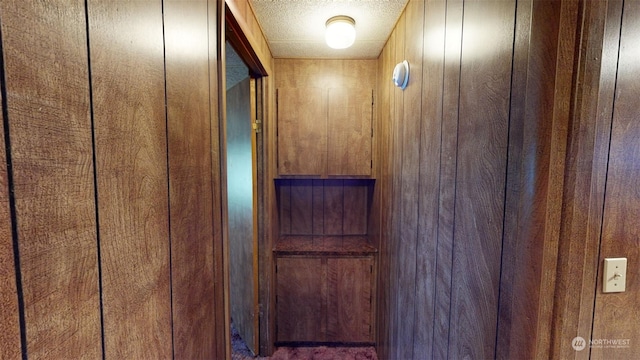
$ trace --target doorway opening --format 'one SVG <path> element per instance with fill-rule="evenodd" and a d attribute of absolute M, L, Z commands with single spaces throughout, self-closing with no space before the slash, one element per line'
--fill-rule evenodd
<path fill-rule="evenodd" d="M 226 142 L 227 194 L 230 312 L 233 332 L 241 337 L 254 355 L 259 352 L 258 250 L 257 179 L 256 132 L 252 129 L 255 117 L 255 79 L 250 78 L 249 69 L 227 40 L 225 49 L 226 91 Z"/>
<path fill-rule="evenodd" d="M 251 354 L 256 355 L 268 352 L 268 308 L 268 293 L 269 283 L 263 279 L 268 263 L 264 258 L 266 251 L 264 244 L 265 235 L 264 198 L 265 150 L 261 123 L 265 120 L 265 104 L 266 70 L 230 10 L 225 6 L 224 31 L 225 47 L 221 58 L 225 77 L 224 123 L 222 140 L 226 163 L 226 200 L 227 235 L 224 245 L 227 249 L 226 262 L 225 267 L 229 273 L 227 286 L 228 302 L 227 319 L 234 325 L 230 335 L 240 336 Z"/>

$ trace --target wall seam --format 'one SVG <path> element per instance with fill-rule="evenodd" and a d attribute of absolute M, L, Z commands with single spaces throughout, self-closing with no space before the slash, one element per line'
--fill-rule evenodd
<path fill-rule="evenodd" d="M 620 28 L 618 33 L 617 46 L 616 66 L 615 81 L 613 91 L 613 98 L 610 116 L 608 144 L 607 148 L 606 165 L 604 180 L 602 199 L 602 205 L 599 232 L 599 242 L 597 256 L 598 265 L 600 264 L 600 260 L 602 253 L 602 247 L 604 228 L 607 194 L 608 177 L 610 163 L 611 151 L 611 147 L 613 136 L 613 128 L 615 117 L 615 113 L 616 103 L 615 98 L 618 86 L 618 79 L 621 47 L 623 38 L 622 34 L 624 26 L 624 19 L 625 0 L 622 0 L 620 16 Z M 592 307 L 593 313 L 591 324 L 591 335 L 592 337 L 595 329 L 595 314 L 599 289 L 597 285 L 594 290 L 593 305 Z M 598 279 L 601 275 L 600 270 L 600 266 L 596 266 L 596 284 Z M 591 356 L 591 347 L 589 347 L 589 356 Z"/>
<path fill-rule="evenodd" d="M 19 247 L 18 226 L 12 162 L 11 153 L 10 130 L 6 81 L 6 73 L 4 57 L 4 47 L 2 30 L 0 26 L 0 91 L 2 95 L 2 110 L 6 153 L 7 175 L 9 203 L 10 210 L 12 239 L 14 256 L 15 275 L 19 317 L 22 359 L 26 360 L 28 357 L 27 347 L 26 326 L 25 310 L 21 272 Z"/>
<path fill-rule="evenodd" d="M 498 280 L 498 290 L 496 316 L 496 327 L 494 349 L 494 359 L 498 359 L 498 346 L 500 335 L 499 329 L 500 321 L 500 315 L 502 288 L 502 278 L 504 267 L 504 253 L 507 222 L 507 214 L 508 188 L 510 183 L 509 166 L 512 154 L 510 150 L 511 140 L 511 129 L 513 112 L 512 108 L 513 104 L 514 72 L 516 57 L 515 55 L 517 42 L 518 2 L 516 1 L 514 5 L 513 32 L 513 38 L 511 56 L 510 87 L 509 85 L 509 113 L 507 127 L 507 139 L 504 180 L 503 206 L 501 244 L 500 255 L 500 268 Z"/>
<path fill-rule="evenodd" d="M 102 360 L 106 358 L 105 336 L 104 325 L 103 286 L 101 247 L 99 211 L 99 207 L 98 198 L 99 200 L 98 185 L 96 143 L 94 104 L 94 100 L 92 82 L 91 59 L 91 51 L 89 34 L 90 32 L 89 19 L 88 0 L 84 0 L 85 10 L 86 41 L 87 53 L 88 84 L 89 94 L 89 107 L 91 128 L 93 173 L 94 195 L 94 200 L 96 227 L 96 239 L 97 257 L 98 277 L 99 301 L 100 320 L 101 342 Z"/>
<path fill-rule="evenodd" d="M 165 115 L 165 142 L 167 188 L 167 212 L 168 238 L 169 270 L 169 289 L 171 321 L 171 349 L 172 359 L 175 359 L 174 309 L 173 290 L 173 266 L 171 216 L 171 183 L 169 141 L 169 122 L 167 84 L 167 70 L 166 45 L 165 0 L 161 2 L 162 22 L 163 56 L 164 101 L 165 105 L 164 113 Z"/>

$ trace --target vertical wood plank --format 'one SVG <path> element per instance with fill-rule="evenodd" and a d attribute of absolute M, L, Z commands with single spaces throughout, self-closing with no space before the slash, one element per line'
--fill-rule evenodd
<path fill-rule="evenodd" d="M 277 257 L 277 272 L 276 291 L 277 301 L 276 305 L 277 329 L 276 341 L 325 341 L 327 328 L 326 317 L 326 305 L 322 303 L 326 300 L 326 266 L 320 258 Z"/>
<path fill-rule="evenodd" d="M 602 275 L 604 258 L 627 257 L 626 291 L 619 293 L 602 293 L 603 278 L 597 279 L 596 299 L 592 339 L 624 339 L 627 346 L 618 347 L 591 346 L 591 357 L 595 359 L 618 358 L 631 358 L 637 355 L 637 348 L 640 341 L 640 325 L 633 316 L 621 316 L 621 314 L 633 314 L 639 311 L 640 290 L 635 286 L 640 278 L 640 269 L 637 265 L 640 260 L 640 233 L 637 220 L 640 215 L 640 195 L 638 191 L 640 175 L 640 144 L 638 140 L 640 133 L 640 126 L 637 119 L 640 115 L 636 101 L 640 95 L 640 87 L 637 81 L 637 39 L 640 32 L 640 3 L 635 1 L 626 1 L 623 6 L 614 108 L 606 187 L 606 191 L 599 266 Z"/>
<path fill-rule="evenodd" d="M 108 2 L 89 0 L 88 6 L 95 132 L 97 179 L 103 279 L 104 337 L 106 358 L 172 358 L 172 349 L 169 241 L 167 150 L 166 130 L 163 27 L 162 1 Z"/>
<path fill-rule="evenodd" d="M 291 234 L 291 180 L 286 179 L 276 180 L 277 187 L 278 197 L 279 206 L 280 234 Z"/>
<path fill-rule="evenodd" d="M 372 114 L 372 90 L 365 88 L 329 88 L 328 93 L 328 111 L 327 124 L 329 136 L 327 142 L 327 175 L 360 175 L 367 176 L 371 174 Z"/>
<path fill-rule="evenodd" d="M 192 1 L 167 0 L 164 5 L 168 138 L 168 146 L 171 235 L 171 258 L 174 354 L 175 358 L 215 358 L 214 348 L 216 333 L 214 313 L 214 273 L 213 248 L 212 206 L 211 120 L 209 102 L 207 4 L 206 0 Z M 185 44 L 185 37 L 191 39 Z"/>
<path fill-rule="evenodd" d="M 313 180 L 312 183 L 313 188 L 312 191 L 312 213 L 313 211 L 312 220 L 313 226 L 312 233 L 314 235 L 324 235 L 324 180 Z"/>
<path fill-rule="evenodd" d="M 5 124 L 3 100 L 3 95 L 0 91 L 0 118 L 2 125 L 0 133 L 0 219 L 4 219 L 0 223 L 0 305 L 0 345 L 0 359 L 17 359 L 21 357 L 21 346 L 18 299 L 12 230 L 13 223 L 10 211 L 9 184 L 5 138 Z M 1 76 L 0 78 L 0 88 L 4 88 Z"/>
<path fill-rule="evenodd" d="M 436 35 L 424 36 L 423 62 L 423 75 L 422 84 L 423 88 L 422 121 L 420 139 L 420 161 L 418 199 L 419 204 L 418 223 L 418 236 L 416 250 L 416 296 L 415 319 L 416 325 L 413 346 L 414 358 L 420 354 L 433 354 L 434 326 L 425 326 L 421 324 L 433 324 L 436 293 L 437 250 L 439 193 L 440 169 L 440 154 L 442 137 L 443 101 L 443 89 L 445 37 L 443 33 L 436 30 L 445 28 L 446 2 L 442 0 L 425 1 L 423 33 Z"/>
<path fill-rule="evenodd" d="M 399 280 L 400 271 L 403 261 L 399 256 L 401 245 L 399 239 L 400 228 L 401 196 L 402 177 L 401 175 L 402 163 L 403 123 L 404 99 L 402 90 L 394 86 L 390 95 L 394 100 L 391 116 L 391 137 L 390 158 L 391 198 L 390 235 L 389 239 L 390 243 L 389 255 L 391 259 L 390 270 L 390 295 L 391 322 L 390 337 L 390 358 L 401 358 L 401 353 L 400 324 L 402 320 L 399 315 L 400 299 L 398 295 L 402 290 Z M 403 13 L 396 25 L 394 51 L 391 57 L 393 66 L 404 59 L 406 35 L 406 14 Z"/>
<path fill-rule="evenodd" d="M 390 230 L 391 216 L 390 208 L 391 204 L 391 164 L 390 160 L 391 126 L 393 99 L 390 95 L 392 84 L 387 80 L 391 77 L 393 68 L 392 59 L 392 52 L 394 54 L 395 32 L 392 32 L 387 43 L 384 48 L 379 59 L 380 63 L 378 82 L 377 110 L 379 114 L 379 127 L 378 136 L 380 140 L 377 150 L 378 154 L 379 178 L 376 182 L 376 188 L 379 192 L 380 202 L 380 215 L 377 219 L 380 233 L 378 241 L 379 245 L 378 270 L 378 282 L 377 302 L 376 335 L 377 351 L 380 358 L 389 358 L 389 343 L 391 326 L 390 317 L 390 297 L 392 293 L 390 289 L 391 276 L 389 251 L 391 242 Z"/>
<path fill-rule="evenodd" d="M 291 234 L 300 235 L 310 235 L 313 231 L 313 203 L 312 205 L 313 193 L 312 180 L 308 179 L 297 179 L 291 181 Z"/>
<path fill-rule="evenodd" d="M 224 42 L 223 20 L 224 16 L 224 3 L 216 0 L 208 0 L 208 34 L 209 44 L 208 53 L 209 73 L 208 77 L 209 83 L 209 90 L 211 149 L 212 175 L 212 207 L 213 213 L 212 222 L 214 243 L 213 247 L 214 265 L 214 296 L 213 300 L 216 332 L 214 358 L 219 359 L 226 358 L 227 354 L 231 354 L 231 345 L 230 326 L 226 304 L 228 299 L 228 276 L 225 256 L 224 231 L 225 222 L 223 221 L 224 207 L 223 195 L 225 186 L 222 175 L 223 171 L 221 141 L 221 131 L 222 127 L 220 119 L 221 99 L 223 95 L 218 89 L 220 80 L 218 76 L 220 61 L 218 57 L 218 51 Z"/>
<path fill-rule="evenodd" d="M 562 316 L 565 299 L 553 292 L 559 286 L 572 289 L 570 298 L 578 298 L 576 288 L 582 286 L 575 273 L 567 277 L 566 269 L 579 264 L 581 274 L 586 271 L 583 260 L 567 261 L 558 257 L 561 208 L 565 218 L 564 231 L 570 230 L 574 195 L 568 190 L 574 186 L 574 157 L 566 154 L 567 127 L 570 122 L 581 123 L 576 98 L 587 94 L 575 88 L 575 82 L 590 81 L 585 78 L 577 81 L 577 72 L 584 72 L 583 64 L 575 67 L 577 29 L 587 30 L 577 22 L 582 17 L 576 1 L 561 2 L 531 1 L 517 5 L 510 132 L 509 137 L 509 159 L 507 174 L 505 221 L 497 346 L 496 358 L 509 358 L 515 356 L 565 358 L 580 355 L 571 348 L 570 343 L 576 332 L 577 324 L 570 325 L 570 316 Z M 567 246 L 575 239 L 580 249 L 570 250 L 571 256 L 582 257 L 588 247 L 583 235 L 562 236 L 559 241 Z M 570 328 L 571 338 L 565 341 L 553 338 L 564 327 Z M 553 343 L 557 349 L 562 349 L 562 355 L 550 353 Z M 563 189 L 565 178 L 571 184 Z M 584 227 L 584 221 L 579 221 L 578 227 Z M 563 164 L 566 158 L 569 162 L 568 167 Z M 588 214 L 583 208 L 579 213 Z M 592 286 L 587 292 L 593 292 Z M 586 175 L 583 180 L 589 181 Z"/>
<path fill-rule="evenodd" d="M 278 88 L 278 167 L 280 175 L 315 175 L 320 176 L 326 172 L 327 135 L 327 103 L 326 90 L 319 88 Z"/>
<path fill-rule="evenodd" d="M 327 263 L 327 290 L 329 294 L 327 308 L 327 341 L 354 342 L 371 342 L 371 290 L 371 268 L 373 264 L 372 258 L 328 258 Z"/>
<path fill-rule="evenodd" d="M 518 247 L 521 240 L 519 232 L 521 208 L 530 209 L 531 203 L 523 201 L 521 190 L 523 180 L 528 178 L 521 176 L 523 164 L 527 99 L 527 86 L 533 83 L 537 84 L 552 83 L 532 69 L 542 69 L 543 66 L 533 65 L 534 61 L 548 59 L 552 62 L 556 57 L 531 56 L 539 45 L 552 47 L 555 42 L 550 39 L 531 42 L 532 28 L 536 27 L 531 21 L 534 1 L 527 0 L 518 3 L 516 11 L 516 22 L 512 76 L 512 96 L 511 100 L 506 192 L 505 197 L 506 216 L 504 227 L 503 253 L 510 256 L 503 256 L 500 295 L 500 308 L 498 316 L 498 334 L 496 356 L 502 360 L 521 355 L 532 357 L 533 350 L 530 346 L 533 342 L 528 339 L 535 336 L 529 327 L 524 325 L 518 326 L 518 322 L 528 320 L 529 316 L 517 316 L 526 312 L 525 308 L 533 310 L 536 306 L 530 303 L 534 298 L 533 296 L 516 296 L 526 283 L 521 280 L 522 272 L 517 272 L 518 265 L 524 261 L 520 256 L 532 254 L 528 246 L 519 251 Z M 544 35 L 557 31 L 556 25 L 557 15 L 553 11 L 542 16 Z M 531 82 L 527 81 L 530 76 L 536 80 Z M 519 334 L 527 338 L 520 341 Z M 539 161 L 530 155 L 531 161 Z M 535 95 L 536 102 L 540 95 Z M 551 49 L 546 52 L 554 54 Z M 540 93 L 548 95 L 547 91 Z M 538 35 L 541 39 L 545 37 Z"/>
<path fill-rule="evenodd" d="M 97 358 L 101 357 L 100 322 L 100 297 L 98 287 L 98 266 L 93 171 L 86 29 L 83 1 L 59 3 L 32 1 L 0 2 L 7 97 L 8 130 L 10 136 L 16 215 L 25 311 L 27 351 L 31 358 Z"/>
<path fill-rule="evenodd" d="M 346 179 L 344 182 L 344 206 L 343 235 L 367 235 L 368 198 L 368 184 L 366 180 L 354 180 Z"/>
<path fill-rule="evenodd" d="M 324 231 L 325 235 L 343 235 L 344 193 L 344 180 L 333 179 L 331 180 L 325 180 L 324 195 L 324 220 L 325 218 Z"/>
<path fill-rule="evenodd" d="M 465 2 L 462 53 L 460 73 L 460 89 L 457 176 L 456 184 L 453 267 L 451 314 L 449 356 L 455 358 L 490 358 L 495 356 L 495 346 L 504 205 L 504 189 L 506 169 L 506 156 L 511 76 L 511 50 L 513 39 L 515 1 L 497 1 L 493 2 Z"/>
<path fill-rule="evenodd" d="M 440 160 L 438 226 L 438 242 L 436 268 L 435 311 L 433 349 L 433 359 L 449 358 L 449 334 L 451 311 L 451 289 L 454 233 L 454 206 L 456 186 L 456 179 L 458 132 L 460 73 L 459 73 L 461 57 L 463 5 L 462 1 L 454 0 L 446 3 L 446 22 L 444 50 L 443 100 L 442 139 Z"/>
<path fill-rule="evenodd" d="M 577 90 L 576 112 L 572 120 L 568 145 L 567 170 L 558 261 L 558 270 L 552 329 L 551 357 L 558 358 L 588 359 L 590 353 L 586 351 L 578 352 L 568 345 L 577 335 L 591 340 L 597 284 L 597 274 L 600 262 L 599 257 L 607 171 L 616 79 L 615 75 L 617 70 L 623 2 L 617 1 L 585 3 L 584 22 L 580 41 L 581 49 L 578 82 L 585 85 Z"/>
<path fill-rule="evenodd" d="M 407 359 L 418 355 L 413 353 L 414 337 L 416 333 L 423 331 L 424 326 L 415 322 L 415 310 L 422 305 L 416 303 L 416 255 L 418 236 L 418 217 L 419 203 L 415 197 L 419 192 L 419 180 L 422 113 L 422 68 L 424 25 L 424 1 L 414 1 L 409 3 L 405 9 L 406 22 L 405 26 L 406 40 L 404 46 L 404 57 L 411 65 L 412 73 L 408 84 L 404 91 L 402 127 L 398 130 L 402 132 L 401 152 L 402 156 L 401 167 L 402 185 L 398 197 L 401 202 L 399 224 L 399 248 L 398 257 L 402 260 L 402 264 L 399 268 L 399 285 L 401 290 L 398 296 L 399 305 L 398 311 L 404 325 L 399 327 L 398 331 L 400 358 Z"/>

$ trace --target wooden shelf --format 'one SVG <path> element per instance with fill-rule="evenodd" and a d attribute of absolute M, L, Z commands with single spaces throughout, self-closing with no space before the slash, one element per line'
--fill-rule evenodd
<path fill-rule="evenodd" d="M 363 256 L 377 253 L 377 249 L 369 243 L 367 236 L 315 236 L 311 235 L 305 236 L 295 235 L 281 236 L 275 246 L 274 253 L 280 255 L 322 255 L 345 256 Z"/>

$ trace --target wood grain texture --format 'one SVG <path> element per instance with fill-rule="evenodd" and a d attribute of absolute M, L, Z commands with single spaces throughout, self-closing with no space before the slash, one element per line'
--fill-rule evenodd
<path fill-rule="evenodd" d="M 371 298 L 372 294 L 371 281 L 372 275 L 373 257 L 366 258 L 328 258 L 327 263 L 327 291 L 328 295 L 327 316 L 327 341 L 350 342 L 371 342 L 372 320 Z"/>
<path fill-rule="evenodd" d="M 292 234 L 291 225 L 292 214 L 291 213 L 291 182 L 294 180 L 279 179 L 275 181 L 275 185 L 277 197 L 278 206 L 279 222 L 279 226 L 280 234 Z"/>
<path fill-rule="evenodd" d="M 343 234 L 348 235 L 352 235 L 367 234 L 367 221 L 369 209 L 369 205 L 371 201 L 369 198 L 369 192 L 373 183 L 367 180 L 345 179 L 343 183 L 344 187 L 344 193 Z"/>
<path fill-rule="evenodd" d="M 313 183 L 311 179 L 292 180 L 291 193 L 291 234 L 313 234 Z"/>
<path fill-rule="evenodd" d="M 422 87 L 422 118 L 420 140 L 420 153 L 418 201 L 418 217 L 416 255 L 416 298 L 415 317 L 416 328 L 413 344 L 413 352 L 414 358 L 420 354 L 433 354 L 433 350 L 438 344 L 433 344 L 434 328 L 423 324 L 433 324 L 436 295 L 437 249 L 440 173 L 436 170 L 440 168 L 440 151 L 442 138 L 443 100 L 443 86 L 444 64 L 442 60 L 445 42 L 444 33 L 437 36 L 424 36 Z M 431 29 L 445 28 L 446 1 L 425 1 L 423 33 L 430 33 Z"/>
<path fill-rule="evenodd" d="M 292 257 L 281 257 L 276 259 L 277 264 L 276 295 L 277 299 L 276 304 L 277 330 L 276 342 L 303 341 L 325 341 L 327 328 L 326 311 L 326 302 L 327 286 L 325 269 L 326 261 L 320 258 Z"/>
<path fill-rule="evenodd" d="M 278 75 L 275 82 L 278 89 L 278 167 L 280 175 L 309 175 L 323 177 L 334 175 L 361 176 L 369 177 L 371 173 L 371 161 L 372 155 L 370 134 L 372 111 L 365 103 L 370 102 L 371 92 L 364 101 L 365 89 L 375 89 L 375 60 L 331 60 L 275 59 L 275 70 Z M 329 96 L 335 102 L 340 100 L 331 95 L 331 89 L 359 89 L 339 101 L 347 101 L 342 106 L 332 106 L 329 102 Z M 340 119 L 355 113 L 358 107 L 369 111 L 358 110 L 365 114 L 352 124 L 346 125 Z M 282 131 L 281 117 L 289 113 L 298 113 L 299 120 L 284 119 L 285 132 Z M 345 149 L 344 145 L 346 141 L 356 141 L 350 145 L 348 154 L 332 152 L 336 149 Z M 305 96 L 295 96 L 291 91 L 314 88 Z M 324 97 L 311 107 L 304 109 L 305 103 L 316 102 L 315 97 Z M 305 165 L 304 171 L 297 170 L 301 165 L 291 165 L 299 163 Z M 328 120 L 329 113 L 336 116 L 336 120 Z M 287 170 L 292 166 L 295 171 Z M 297 123 L 298 128 L 291 127 Z M 289 98 L 283 101 L 284 95 Z M 369 148 L 366 152 L 360 151 Z"/>
<path fill-rule="evenodd" d="M 353 256 L 348 250 L 343 253 L 344 247 L 339 247 L 342 257 L 332 250 L 339 250 L 334 244 L 322 244 L 318 243 L 308 249 L 309 254 L 316 254 L 311 256 L 295 256 L 281 255 L 277 257 L 277 343 L 296 342 L 370 343 L 372 339 L 372 298 L 373 256 Z M 292 239 L 292 244 L 298 248 L 301 238 Z M 330 242 L 332 237 L 323 237 L 317 240 Z M 289 250 L 282 248 L 282 255 Z M 334 255 L 329 256 L 327 250 Z"/>
<path fill-rule="evenodd" d="M 438 224 L 438 237 L 436 267 L 436 277 L 434 321 L 433 359 L 448 358 L 449 354 L 449 332 L 451 313 L 456 310 L 451 308 L 452 294 L 454 226 L 457 161 L 456 151 L 458 144 L 457 135 L 458 131 L 460 75 L 459 71 L 461 59 L 463 16 L 463 5 L 461 1 L 446 1 L 446 22 L 444 50 L 443 99 L 442 139 L 440 163 Z"/>
<path fill-rule="evenodd" d="M 321 88 L 327 90 L 331 88 L 364 88 L 375 89 L 375 85 L 376 77 L 375 73 L 376 65 L 376 60 L 346 60 L 310 59 L 274 59 L 276 75 L 275 84 L 276 88 Z"/>
<path fill-rule="evenodd" d="M 27 351 L 30 358 L 97 358 L 101 357 L 100 334 L 100 296 L 98 288 L 98 270 L 92 151 L 86 28 L 83 2 L 47 3 L 35 1 L 1 2 L 4 66 L 8 105 L 7 109 L 13 171 L 15 206 L 25 310 Z"/>
<path fill-rule="evenodd" d="M 371 175 L 372 167 L 371 163 L 372 155 L 372 90 L 365 88 L 329 88 L 328 93 L 328 107 L 327 126 L 328 130 L 327 149 L 327 175 L 359 175 L 366 176 Z"/>
<path fill-rule="evenodd" d="M 334 180 L 329 180 L 325 182 L 324 195 L 324 234 L 331 235 L 338 235 L 343 234 L 343 222 L 345 209 L 344 206 L 344 181 L 336 179 Z"/>
<path fill-rule="evenodd" d="M 396 87 L 393 87 L 390 95 L 394 100 L 390 121 L 391 121 L 391 138 L 390 155 L 391 201 L 389 209 L 391 213 L 390 218 L 390 246 L 389 250 L 390 256 L 390 291 L 391 295 L 389 306 L 391 310 L 390 317 L 390 342 L 390 358 L 400 358 L 400 345 L 401 341 L 400 336 L 401 329 L 398 325 L 402 320 L 399 313 L 400 306 L 400 298 L 398 294 L 403 290 L 400 286 L 399 281 L 400 271 L 403 261 L 399 256 L 401 244 L 399 240 L 401 204 L 400 199 L 402 180 L 401 172 L 402 166 L 402 148 L 403 138 L 402 125 L 404 105 L 403 91 Z M 404 59 L 406 36 L 406 14 L 403 14 L 396 25 L 395 32 L 394 52 L 391 56 L 392 64 L 396 64 Z"/>
<path fill-rule="evenodd" d="M 419 192 L 419 185 L 421 134 L 421 126 L 423 121 L 422 74 L 424 23 L 424 1 L 415 1 L 408 4 L 405 10 L 406 22 L 405 27 L 406 39 L 404 49 L 404 57 L 409 63 L 412 71 L 409 82 L 403 93 L 403 114 L 398 131 L 402 133 L 402 141 L 398 144 L 401 157 L 400 175 L 402 179 L 402 189 L 398 194 L 399 204 L 398 258 L 402 261 L 398 273 L 398 283 L 401 290 L 398 294 L 398 312 L 400 318 L 406 326 L 398 326 L 398 358 L 408 359 L 418 355 L 413 353 L 414 337 L 417 332 L 421 332 L 422 325 L 415 323 L 415 310 L 423 305 L 417 301 L 424 299 L 418 299 L 415 292 L 417 280 L 416 273 L 417 260 L 416 255 L 418 236 L 418 214 L 420 202 L 416 200 L 416 196 Z"/>
<path fill-rule="evenodd" d="M 12 230 L 13 223 L 10 211 L 9 184 L 5 138 L 4 115 L 2 102 L 3 98 L 0 92 L 0 120 L 2 120 L 2 131 L 0 131 L 0 220 L 0 225 L 0 343 L 3 344 L 0 350 L 0 358 L 7 359 L 17 359 L 22 356 L 20 332 L 18 299 Z M 1 77 L 0 79 L 0 89 L 3 85 Z"/>
<path fill-rule="evenodd" d="M 588 358 L 589 352 L 577 352 L 565 345 L 578 335 L 590 340 L 594 315 L 594 300 L 597 290 L 597 272 L 599 268 L 599 252 L 611 125 L 614 102 L 615 74 L 617 69 L 622 13 L 622 1 L 590 2 L 585 4 L 584 23 L 581 38 L 581 60 L 579 70 L 580 82 L 584 84 L 577 92 L 575 117 L 572 121 L 568 146 L 566 188 L 563 200 L 565 204 L 563 214 L 559 253 L 559 262 L 554 311 L 552 356 L 566 358 Z"/>
<path fill-rule="evenodd" d="M 557 238 L 550 231 L 558 228 L 559 212 L 557 212 L 562 186 L 563 150 L 556 151 L 552 149 L 566 141 L 566 132 L 557 130 L 568 122 L 568 112 L 557 104 L 568 103 L 571 68 L 571 58 L 561 56 L 561 41 L 570 41 L 572 35 L 570 17 L 576 13 L 565 13 L 563 21 L 562 4 L 540 1 L 533 1 L 518 6 L 512 93 L 509 162 L 507 172 L 506 214 L 513 214 L 505 219 L 505 236 L 503 253 L 511 255 L 503 257 L 497 357 L 505 358 L 525 354 L 529 357 L 540 357 L 547 356 L 549 345 L 548 329 L 552 309 L 555 263 L 554 254 L 557 250 Z M 564 40 L 560 28 L 567 28 Z M 568 48 L 574 48 L 568 43 Z"/>
<path fill-rule="evenodd" d="M 265 230 L 267 234 L 265 238 L 268 244 L 261 249 L 267 251 L 269 256 L 273 255 L 271 250 L 280 233 L 279 225 L 278 202 L 278 191 L 276 186 L 274 186 L 274 180 L 277 176 L 277 149 L 275 145 L 276 123 L 275 98 L 275 83 L 273 77 L 264 78 L 266 100 L 265 101 L 265 107 L 266 115 L 264 127 L 266 143 L 265 148 L 266 159 L 265 166 L 266 166 L 265 189 L 266 214 L 268 218 L 265 225 Z M 260 263 L 264 270 L 260 273 L 269 275 L 269 282 L 260 282 L 267 285 L 268 292 L 268 296 L 264 297 L 261 294 L 261 299 L 266 299 L 266 303 L 263 303 L 263 309 L 268 310 L 265 318 L 267 321 L 261 323 L 261 336 L 268 336 L 265 340 L 260 342 L 263 347 L 262 354 L 271 354 L 273 351 L 275 335 L 275 276 L 274 272 L 275 266 L 275 261 L 272 261 Z M 264 326 L 267 330 L 263 331 Z"/>
<path fill-rule="evenodd" d="M 278 167 L 280 175 L 314 175 L 319 176 L 326 173 L 327 135 L 327 108 L 325 91 L 320 88 L 278 88 Z"/>
<path fill-rule="evenodd" d="M 230 328 L 228 311 L 225 305 L 228 298 L 228 285 L 224 253 L 226 247 L 224 243 L 223 198 L 224 184 L 222 176 L 223 172 L 222 164 L 221 133 L 221 98 L 223 94 L 218 91 L 222 80 L 218 75 L 219 67 L 222 63 L 218 57 L 218 50 L 224 42 L 224 32 L 222 23 L 220 19 L 224 17 L 224 4 L 216 0 L 208 0 L 208 38 L 209 44 L 208 53 L 209 75 L 208 73 L 210 115 L 211 125 L 210 129 L 211 139 L 212 187 L 212 210 L 214 277 L 214 295 L 213 300 L 216 335 L 214 341 L 214 358 L 219 359 L 224 358 L 231 353 Z"/>
<path fill-rule="evenodd" d="M 324 180 L 313 180 L 312 183 L 313 188 L 312 189 L 312 234 L 324 234 L 324 217 L 325 213 L 324 200 Z"/>
<path fill-rule="evenodd" d="M 388 319 L 390 315 L 389 303 L 390 293 L 389 248 L 390 242 L 390 218 L 388 210 L 390 203 L 390 169 L 389 152 L 391 125 L 392 100 L 390 94 L 392 85 L 388 80 L 392 75 L 391 54 L 394 46 L 395 32 L 392 33 L 379 58 L 379 70 L 377 80 L 378 84 L 376 113 L 379 125 L 377 133 L 378 140 L 378 146 L 375 150 L 378 154 L 378 162 L 373 166 L 377 169 L 378 179 L 375 186 L 376 195 L 380 199 L 377 209 L 373 207 L 372 212 L 378 212 L 378 216 L 372 215 L 370 222 L 370 229 L 379 229 L 370 231 L 373 236 L 371 241 L 377 245 L 379 250 L 377 280 L 378 287 L 376 302 L 376 348 L 379 358 L 389 358 L 389 341 L 390 323 Z"/>
<path fill-rule="evenodd" d="M 456 186 L 451 315 L 449 355 L 454 358 L 489 358 L 495 356 L 495 346 L 504 208 L 504 195 L 507 154 L 511 68 L 511 48 L 513 40 L 515 1 L 498 1 L 494 2 L 465 2 L 464 7 L 464 20 L 460 75 L 460 89 L 457 174 Z M 488 45 L 478 49 L 478 42 Z M 474 36 L 475 40 L 471 41 L 469 36 Z"/>
<path fill-rule="evenodd" d="M 529 252 L 527 247 L 520 249 L 522 241 L 518 230 L 520 222 L 532 221 L 530 217 L 520 220 L 521 210 L 525 213 L 530 213 L 531 204 L 523 200 L 522 184 L 533 177 L 522 177 L 525 132 L 525 117 L 528 97 L 527 85 L 529 76 L 539 86 L 538 81 L 542 84 L 547 82 L 538 72 L 542 67 L 535 65 L 530 69 L 530 65 L 553 56 L 544 56 L 531 57 L 530 53 L 538 53 L 537 46 L 553 46 L 556 41 L 531 42 L 532 13 L 533 1 L 523 1 L 517 5 L 512 76 L 512 94 L 510 114 L 509 142 L 505 202 L 506 213 L 512 215 L 505 218 L 504 228 L 503 252 L 511 256 L 503 256 L 500 298 L 500 310 L 498 316 L 498 326 L 496 358 L 506 359 L 523 354 L 531 355 L 534 351 L 533 346 L 536 336 L 530 332 L 530 327 L 518 324 L 519 321 L 526 321 L 528 317 L 518 317 L 517 313 L 524 313 L 526 309 L 534 309 L 534 305 L 530 304 L 536 296 L 517 296 L 523 291 L 530 288 L 526 282 L 520 280 L 523 272 L 516 270 Z M 557 16 L 545 15 L 536 18 L 549 22 L 545 26 L 546 34 L 553 33 L 556 27 Z M 548 92 L 540 91 L 543 95 L 548 96 Z M 533 37 L 545 38 L 539 34 Z"/>
<path fill-rule="evenodd" d="M 254 305 L 257 295 L 255 291 L 257 279 L 254 275 L 254 259 L 257 255 L 254 250 L 254 244 L 257 240 L 254 236 L 254 225 L 253 160 L 252 138 L 254 133 L 251 127 L 250 84 L 251 79 L 247 78 L 228 90 L 226 95 L 227 133 L 227 188 L 229 241 L 230 293 L 231 315 L 240 333 L 252 350 L 256 351 L 254 341 L 257 335 L 254 326 L 254 320 L 258 315 L 258 310 Z"/>
<path fill-rule="evenodd" d="M 626 257 L 628 262 L 626 277 L 626 291 L 621 293 L 602 293 L 602 275 L 597 279 L 596 298 L 592 339 L 623 339 L 628 342 L 626 347 L 610 348 L 603 346 L 591 346 L 591 357 L 596 359 L 617 358 L 630 358 L 637 356 L 640 339 L 640 326 L 632 314 L 637 313 L 640 301 L 640 291 L 636 285 L 640 276 L 640 270 L 637 265 L 640 260 L 640 230 L 637 220 L 640 215 L 640 195 L 638 191 L 640 171 L 637 165 L 640 161 L 640 147 L 637 140 L 640 135 L 640 126 L 637 120 L 640 114 L 636 103 L 640 92 L 640 86 L 637 81 L 637 60 L 635 55 L 638 47 L 636 40 L 640 31 L 640 2 L 628 1 L 623 5 L 617 73 L 608 168 L 599 264 L 601 275 L 603 259 L 614 257 Z"/>
<path fill-rule="evenodd" d="M 88 7 L 95 132 L 95 140 L 103 283 L 104 339 L 106 358 L 172 358 L 172 349 L 169 238 L 167 152 L 165 100 L 163 25 L 162 3 L 157 1 L 116 2 L 88 1 Z"/>
<path fill-rule="evenodd" d="M 313 255 L 340 256 L 345 255 L 354 256 L 375 254 L 378 250 L 370 244 L 367 236 L 359 235 L 331 236 L 333 235 L 285 235 L 278 238 L 273 250 L 275 254 L 282 255 Z"/>
<path fill-rule="evenodd" d="M 361 179 L 313 179 L 280 179 L 275 182 L 279 196 L 280 235 L 363 235 L 367 234 L 370 199 L 370 193 L 374 184 L 371 180 Z"/>
<path fill-rule="evenodd" d="M 212 203 L 211 117 L 209 105 L 208 52 L 208 17 L 206 0 L 186 1 L 171 0 L 164 3 L 164 17 L 167 105 L 171 251 L 174 357 L 179 358 L 215 358 L 214 346 L 216 333 L 213 305 L 214 289 Z M 188 48 L 184 46 L 184 35 L 191 37 Z"/>

